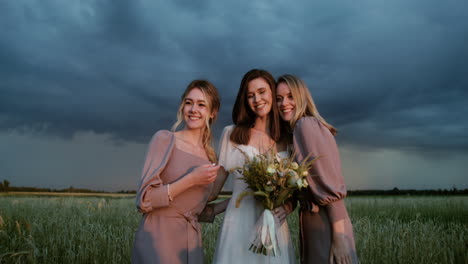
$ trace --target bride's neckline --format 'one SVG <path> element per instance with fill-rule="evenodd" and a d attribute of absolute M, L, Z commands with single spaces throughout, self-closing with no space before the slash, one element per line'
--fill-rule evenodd
<path fill-rule="evenodd" d="M 269 136 L 269 133 L 265 130 L 260 129 L 253 127 L 250 128 L 250 129 L 260 132 Z"/>
<path fill-rule="evenodd" d="M 250 145 L 239 145 L 239 147 L 241 146 L 253 148 L 256 152 L 258 154 L 263 154 L 261 155 L 268 153 L 271 149 L 272 148 L 273 148 L 275 144 L 274 145 L 269 148 L 269 149 L 262 153 L 261 153 L 257 147 Z M 274 154 L 284 153 L 288 153 L 287 149 L 282 151 L 277 152 Z"/>

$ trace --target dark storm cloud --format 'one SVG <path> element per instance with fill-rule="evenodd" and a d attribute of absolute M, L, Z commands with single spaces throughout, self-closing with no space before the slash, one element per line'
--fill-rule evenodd
<path fill-rule="evenodd" d="M 4 31 L 0 39 L 0 130 L 42 131 L 42 133 L 70 137 L 77 131 L 92 131 L 111 134 L 116 139 L 145 142 L 156 129 L 169 128 L 174 120 L 180 94 L 189 81 L 195 78 L 208 78 L 221 90 L 223 102 L 218 127 L 230 124 L 232 107 L 242 75 L 253 67 L 265 68 L 275 74 L 292 73 L 305 79 L 323 116 L 339 128 L 342 143 L 372 147 L 426 150 L 468 150 L 467 122 L 468 70 L 468 29 L 467 4 L 460 1 L 394 1 L 390 2 L 374 1 L 343 2 L 333 1 L 295 3 L 269 2 L 222 3 L 218 1 L 204 1 L 198 6 L 189 1 L 160 2 L 156 1 L 96 1 L 67 3 L 59 1 L 24 2 L 20 1 L 1 1 L 0 22 Z"/>
<path fill-rule="evenodd" d="M 149 131 L 159 124 L 171 123 L 173 118 L 160 114 L 165 109 L 173 110 L 179 99 L 173 96 L 178 93 L 172 89 L 164 89 L 164 83 L 159 79 L 170 78 L 154 74 L 158 69 L 157 65 L 159 58 L 164 64 L 164 56 L 159 56 L 152 48 L 158 51 L 156 28 L 150 33 L 149 25 L 140 19 L 136 7 L 128 6 L 127 1 L 113 2 L 103 6 L 68 6 L 59 2 L 46 1 L 37 6 L 29 6 L 21 3 L 1 2 L 5 14 L 2 19 L 2 24 L 9 26 L 1 41 L 0 57 L 1 61 L 0 108 L 3 118 L 2 129 L 39 130 L 70 138 L 76 131 L 94 131 L 98 133 L 108 133 L 130 140 L 147 140 Z"/>

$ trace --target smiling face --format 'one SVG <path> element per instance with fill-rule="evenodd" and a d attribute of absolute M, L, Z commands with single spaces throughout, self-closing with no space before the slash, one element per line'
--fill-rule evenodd
<path fill-rule="evenodd" d="M 257 78 L 252 80 L 248 83 L 247 100 L 250 108 L 254 112 L 257 117 L 266 117 L 271 110 L 272 104 L 272 93 L 270 85 L 262 78 Z"/>
<path fill-rule="evenodd" d="M 279 110 L 279 113 L 282 119 L 286 121 L 289 121 L 294 117 L 296 108 L 296 104 L 289 87 L 285 82 L 282 82 L 277 85 L 276 103 Z"/>
<path fill-rule="evenodd" d="M 199 129 L 203 128 L 206 124 L 206 119 L 214 117 L 211 115 L 207 100 L 203 92 L 198 88 L 193 88 L 186 96 L 183 102 L 184 105 L 183 110 L 184 119 L 187 129 Z"/>

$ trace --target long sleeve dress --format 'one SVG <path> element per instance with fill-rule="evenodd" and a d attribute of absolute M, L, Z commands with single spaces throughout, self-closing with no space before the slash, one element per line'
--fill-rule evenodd
<path fill-rule="evenodd" d="M 317 156 L 321 156 L 314 164 L 307 177 L 309 185 L 309 189 L 301 194 L 305 197 L 301 203 L 300 223 L 301 243 L 301 263 L 329 263 L 329 259 L 332 239 L 332 223 L 342 220 L 345 220 L 345 229 L 346 241 L 352 250 L 352 263 L 358 263 L 357 258 L 352 227 L 343 199 L 346 197 L 346 188 L 342 174 L 340 157 L 337 145 L 333 135 L 320 121 L 313 117 L 303 117 L 296 124 L 293 134 L 293 140 L 297 161 L 300 162 L 311 154 L 312 158 Z"/>
<path fill-rule="evenodd" d="M 168 199 L 167 185 L 174 182 L 183 177 L 197 167 L 204 164 L 209 164 L 209 161 L 179 149 L 176 145 L 175 133 L 165 130 L 161 130 L 154 135 L 149 146 L 136 199 L 137 209 L 144 214 L 135 236 L 132 258 L 132 263 L 204 263 L 201 233 L 201 226 L 198 222 L 197 217 L 203 211 L 213 184 L 193 187 L 180 194 L 171 201 Z"/>
<path fill-rule="evenodd" d="M 228 177 L 233 177 L 233 193 L 225 213 L 223 222 L 218 237 L 217 244 L 214 255 L 213 262 L 217 264 L 240 263 L 244 264 L 251 263 L 295 263 L 295 255 L 291 240 L 287 222 L 283 223 L 277 231 L 280 254 L 279 256 L 266 256 L 249 251 L 253 229 L 263 210 L 261 203 L 257 201 L 251 196 L 246 196 L 242 201 L 239 208 L 235 207 L 237 196 L 249 187 L 243 180 L 239 179 L 242 175 L 237 171 L 233 171 Z M 233 168 L 242 166 L 245 159 L 240 150 L 251 157 L 260 153 L 255 147 L 247 145 L 239 145 L 235 146 L 230 140 L 230 136 L 234 127 L 234 125 L 225 127 L 223 131 L 221 139 L 219 155 L 219 163 L 228 171 Z"/>

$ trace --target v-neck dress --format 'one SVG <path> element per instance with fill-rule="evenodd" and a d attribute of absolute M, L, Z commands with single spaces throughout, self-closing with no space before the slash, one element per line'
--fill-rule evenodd
<path fill-rule="evenodd" d="M 203 263 L 204 261 L 201 232 L 201 226 L 197 219 L 205 206 L 213 184 L 192 187 L 175 197 L 173 201 L 169 201 L 167 185 L 176 181 L 185 176 L 198 166 L 211 163 L 207 160 L 176 148 L 174 133 L 166 130 L 161 130 L 154 135 L 149 146 L 137 194 L 136 204 L 139 211 L 144 214 L 135 236 L 132 258 L 132 263 Z"/>

